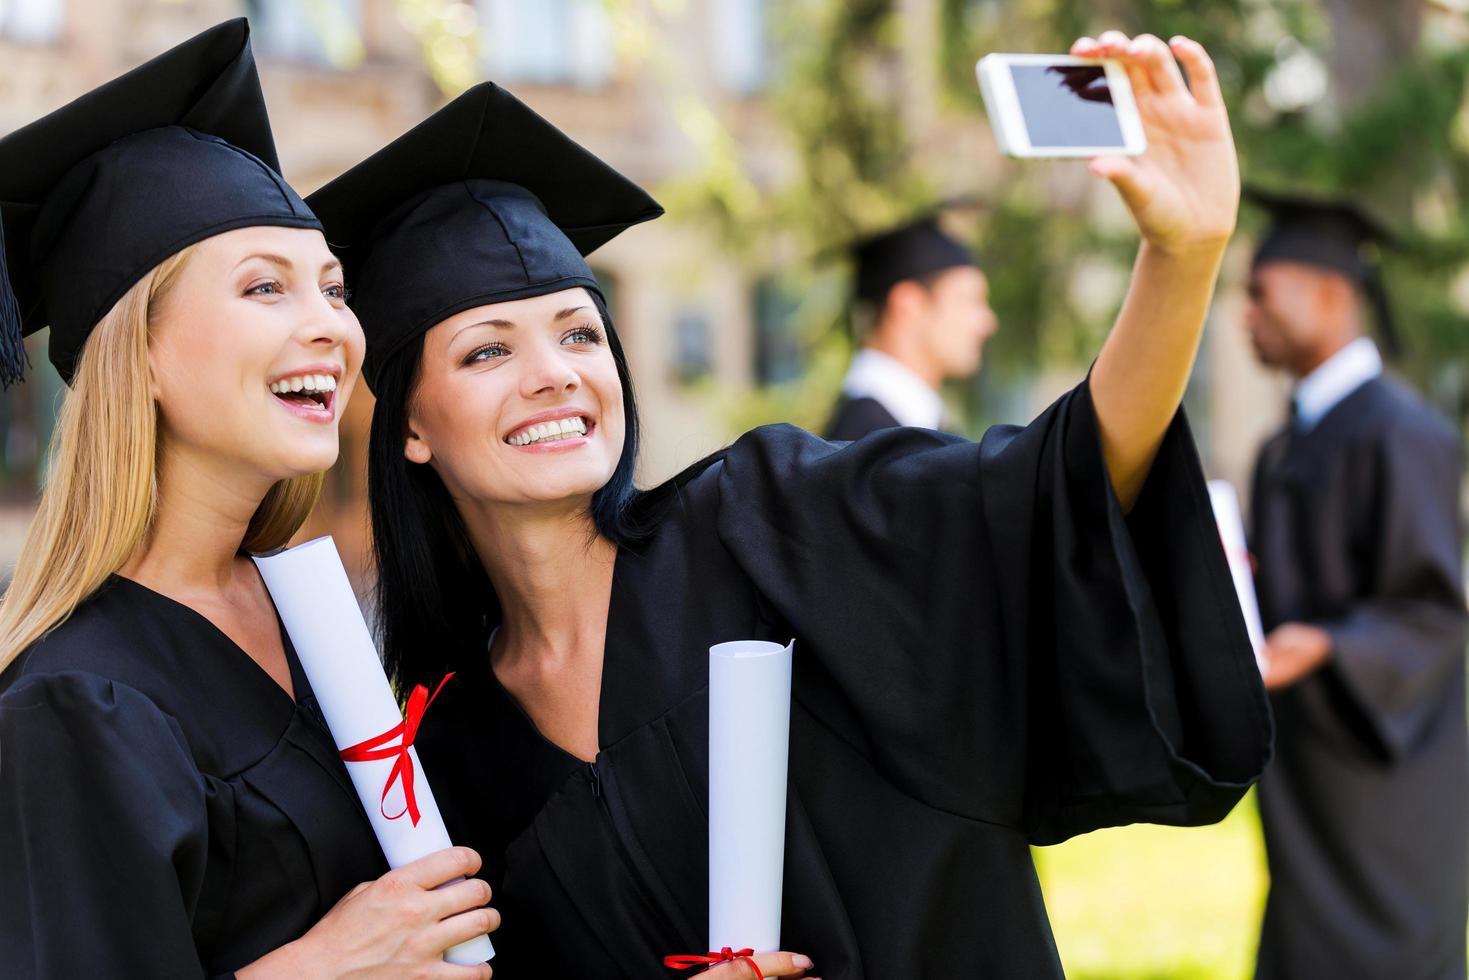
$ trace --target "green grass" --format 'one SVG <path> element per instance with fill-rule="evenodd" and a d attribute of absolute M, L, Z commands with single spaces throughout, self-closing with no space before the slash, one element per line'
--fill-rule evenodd
<path fill-rule="evenodd" d="M 1223 823 L 1209 827 L 1185 829 L 1141 825 L 1093 833 L 1054 847 L 1033 849 L 1063 965 L 1070 980 L 1240 980 L 1251 977 L 1259 920 L 1267 881 L 1256 806 L 1252 793 Z"/>

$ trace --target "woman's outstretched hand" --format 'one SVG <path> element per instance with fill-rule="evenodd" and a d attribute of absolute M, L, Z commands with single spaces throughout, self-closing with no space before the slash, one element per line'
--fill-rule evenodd
<path fill-rule="evenodd" d="M 1167 429 L 1176 414 L 1194 362 L 1224 251 L 1235 225 L 1240 193 L 1238 165 L 1225 108 L 1212 62 L 1199 44 L 1179 36 L 1168 45 L 1150 34 L 1131 39 L 1112 30 L 1095 40 L 1081 38 L 1070 49 L 1076 56 L 1118 59 L 1129 74 L 1149 146 L 1139 157 L 1105 156 L 1091 160 L 1090 169 L 1117 186 L 1144 238 L 1124 305 L 1092 369 L 1090 388 L 1107 469 L 1121 508 L 1129 511 L 1139 495 Z M 1192 92 L 1184 84 L 1182 70 L 1189 72 Z"/>
<path fill-rule="evenodd" d="M 1071 46 L 1072 56 L 1117 59 L 1127 71 L 1146 135 L 1147 149 L 1140 157 L 1104 156 L 1092 159 L 1088 169 L 1116 185 L 1146 241 L 1170 253 L 1222 247 L 1234 230 L 1240 194 L 1237 157 L 1218 80 L 1210 57 L 1198 42 L 1179 36 L 1166 43 L 1149 33 L 1130 38 L 1118 31 L 1106 31 L 1096 39 L 1082 37 Z M 1188 75 L 1187 87 L 1179 64 Z"/>

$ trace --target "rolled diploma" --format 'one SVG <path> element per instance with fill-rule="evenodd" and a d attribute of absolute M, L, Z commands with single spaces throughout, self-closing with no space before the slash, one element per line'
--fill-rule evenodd
<path fill-rule="evenodd" d="M 328 536 L 267 556 L 254 559 L 304 669 L 339 751 L 388 731 L 402 722 L 404 716 L 393 694 L 362 613 L 332 539 Z M 397 868 L 452 844 L 413 747 L 408 749 L 414 763 L 414 784 L 421 817 L 416 827 L 407 815 L 391 820 L 382 816 L 385 805 L 390 813 L 402 808 L 402 780 L 396 784 L 385 804 L 382 795 L 394 764 L 392 758 L 345 764 L 390 867 Z M 457 965 L 476 965 L 487 961 L 495 954 L 488 936 L 480 936 L 447 950 L 444 959 Z"/>
<path fill-rule="evenodd" d="M 780 944 L 791 689 L 792 646 L 762 641 L 733 641 L 710 647 L 709 739 L 710 950 L 751 948 L 758 952 L 778 951 Z"/>
<path fill-rule="evenodd" d="M 1211 502 L 1239 602 L 1254 651 L 1257 665 L 1263 675 L 1267 667 L 1264 651 L 1264 632 L 1238 497 L 1231 483 L 1224 480 L 1210 480 L 1208 486 Z"/>

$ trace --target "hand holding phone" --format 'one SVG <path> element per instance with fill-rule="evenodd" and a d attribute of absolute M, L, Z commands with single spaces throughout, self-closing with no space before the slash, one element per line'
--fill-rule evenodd
<path fill-rule="evenodd" d="M 1115 185 L 1147 244 L 1170 255 L 1218 256 L 1233 233 L 1239 198 L 1238 163 L 1224 100 L 1212 61 L 1199 43 L 1180 35 L 1166 42 L 1148 33 L 1131 38 L 1117 31 L 1106 31 L 1097 38 L 1078 38 L 1067 57 L 1042 56 L 1044 63 L 1061 69 L 1102 64 L 1122 139 L 1117 147 L 1080 146 L 1097 138 L 1090 128 L 1076 134 L 1049 134 L 1050 142 L 1033 142 L 1030 130 L 1017 135 L 995 92 L 990 103 L 1008 153 L 1017 149 L 1026 156 L 1089 156 L 1088 170 Z M 1075 111 L 1105 110 L 1094 74 L 1089 81 L 1079 73 L 1063 78 L 1059 72 L 1050 73 Z M 1120 107 L 1124 90 L 1147 146 L 1135 141 L 1130 151 L 1128 125 Z M 1116 83 L 1115 63 L 1126 77 L 1126 90 Z M 993 68 L 980 71 L 981 80 L 996 78 Z"/>

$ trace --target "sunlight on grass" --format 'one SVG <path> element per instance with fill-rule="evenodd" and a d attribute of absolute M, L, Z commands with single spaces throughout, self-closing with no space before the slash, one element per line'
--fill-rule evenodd
<path fill-rule="evenodd" d="M 1250 977 L 1267 879 L 1253 792 L 1224 822 L 1214 826 L 1188 829 L 1139 826 L 1096 832 L 1054 847 L 1033 849 L 1063 965 L 1070 980 L 1239 980 Z"/>

